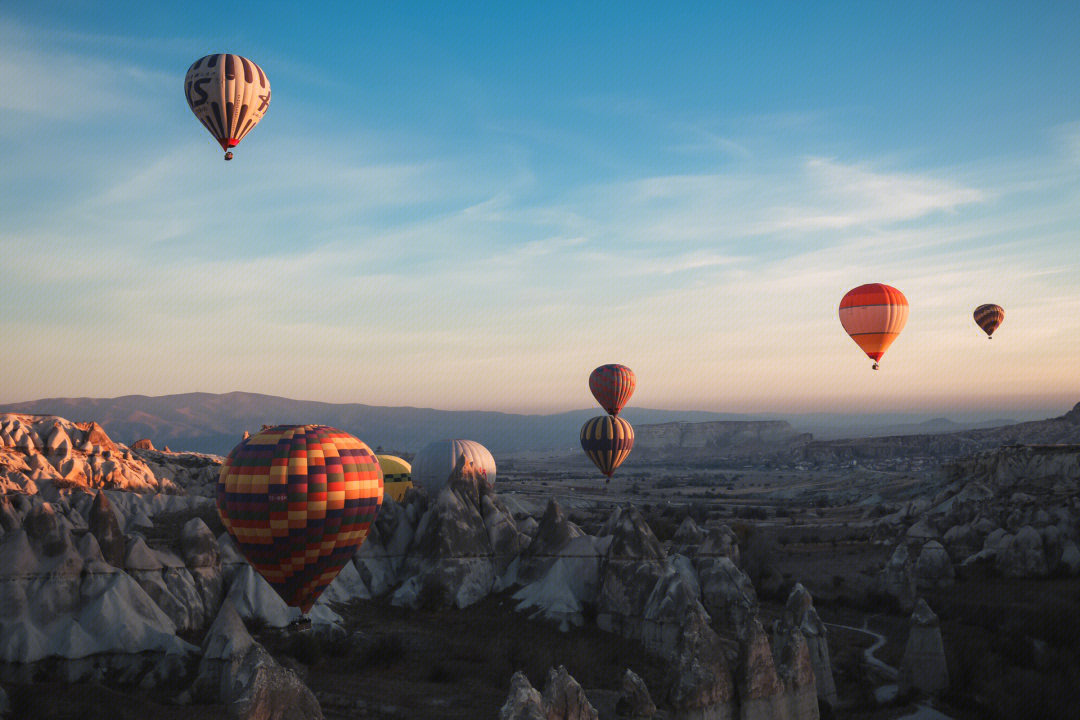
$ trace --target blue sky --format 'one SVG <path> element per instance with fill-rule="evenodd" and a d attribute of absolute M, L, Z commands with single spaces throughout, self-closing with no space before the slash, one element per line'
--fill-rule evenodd
<path fill-rule="evenodd" d="M 46 397 L 245 390 L 327 401 L 539 412 L 589 406 L 586 375 L 598 363 L 625 362 L 639 374 L 635 405 L 739 412 L 1062 410 L 1080 399 L 1080 4 L 850 3 L 819 9 L 808 3 L 687 4 L 411 3 L 312 5 L 189 3 L 165 9 L 150 4 L 44 3 L 0 8 L 0 299 L 7 358 L 0 402 Z M 190 62 L 209 52 L 237 52 L 261 64 L 274 87 L 270 111 L 228 163 L 185 105 L 181 81 Z M 839 326 L 835 310 L 845 290 L 865 282 L 888 282 L 905 292 L 913 308 L 908 326 L 875 374 Z M 1007 320 L 991 344 L 979 335 L 969 313 L 983 301 L 1003 304 Z"/>

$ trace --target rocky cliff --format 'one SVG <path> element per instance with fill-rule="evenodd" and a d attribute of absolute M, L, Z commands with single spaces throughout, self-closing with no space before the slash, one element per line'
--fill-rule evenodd
<path fill-rule="evenodd" d="M 796 451 L 796 456 L 801 460 L 820 463 L 833 463 L 858 460 L 911 457 L 924 457 L 942 459 L 965 457 L 987 449 L 1010 445 L 1029 444 L 1080 444 L 1080 403 L 1062 417 L 992 428 L 942 434 L 901 436 L 808 442 Z"/>
<path fill-rule="evenodd" d="M 676 422 L 635 426 L 635 453 L 631 459 L 647 455 L 653 459 L 676 455 L 685 460 L 733 457 L 746 457 L 784 452 L 803 446 L 812 441 L 810 433 L 800 433 L 784 421 L 714 421 L 710 422 Z"/>

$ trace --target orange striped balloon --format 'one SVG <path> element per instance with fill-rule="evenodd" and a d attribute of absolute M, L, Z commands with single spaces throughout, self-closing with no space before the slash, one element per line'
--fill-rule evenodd
<path fill-rule="evenodd" d="M 908 301 L 901 291 L 886 284 L 874 283 L 856 287 L 845 294 L 839 306 L 839 318 L 845 330 L 859 346 L 874 362 L 873 369 L 878 369 L 878 362 L 906 325 L 909 311 Z"/>
<path fill-rule="evenodd" d="M 589 380 L 590 390 L 600 405 L 611 415 L 617 416 L 633 394 L 636 387 L 636 376 L 629 367 L 619 364 L 608 364 L 595 368 L 590 375 Z"/>
<path fill-rule="evenodd" d="M 609 479 L 629 454 L 634 445 L 634 432 L 632 426 L 625 420 L 615 416 L 605 415 L 592 418 L 583 425 L 580 434 L 580 442 L 586 454 Z"/>
<path fill-rule="evenodd" d="M 1004 319 L 1004 311 L 1001 306 L 994 304 L 983 304 L 976 308 L 974 312 L 974 319 L 977 325 L 988 335 L 988 339 L 992 339 L 993 332 L 1000 326 Z"/>

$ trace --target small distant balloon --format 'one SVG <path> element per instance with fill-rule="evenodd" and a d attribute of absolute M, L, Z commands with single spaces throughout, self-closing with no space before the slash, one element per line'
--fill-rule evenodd
<path fill-rule="evenodd" d="M 1001 325 L 1004 319 L 1004 311 L 1001 306 L 994 304 L 983 304 L 975 309 L 973 314 L 976 324 L 987 334 L 988 339 L 992 339 L 993 332 Z"/>
<path fill-rule="evenodd" d="M 589 378 L 589 387 L 594 397 L 604 410 L 613 416 L 617 416 L 629 400 L 636 387 L 636 376 L 629 367 L 619 364 L 605 364 L 593 370 Z"/>
<path fill-rule="evenodd" d="M 271 97 L 270 85 L 264 71 L 254 62 L 241 56 L 232 54 L 212 54 L 199 59 L 188 69 L 185 80 L 185 95 L 190 109 L 226 152 L 225 159 L 232 160 L 232 150 L 258 123 L 266 113 Z"/>
<path fill-rule="evenodd" d="M 842 299 L 839 308 L 839 318 L 845 331 L 874 362 L 873 369 L 878 370 L 878 362 L 906 325 L 909 309 L 908 301 L 901 291 L 886 284 L 874 283 L 860 286 L 848 291 Z"/>
<path fill-rule="evenodd" d="M 383 476 L 378 461 L 365 443 L 336 428 L 317 425 L 267 427 L 237 445 L 222 464 L 217 489 L 217 506 L 224 526 L 253 567 L 289 605 L 307 613 L 324 589 L 329 585 L 367 537 L 370 524 L 375 520 L 383 499 Z"/>
<path fill-rule="evenodd" d="M 609 480 L 615 471 L 631 452 L 634 444 L 634 432 L 632 426 L 624 419 L 611 415 L 604 415 L 590 419 L 582 426 L 580 434 L 580 443 L 586 454 Z"/>

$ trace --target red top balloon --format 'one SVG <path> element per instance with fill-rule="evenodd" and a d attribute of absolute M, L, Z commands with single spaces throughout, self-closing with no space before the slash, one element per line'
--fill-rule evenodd
<path fill-rule="evenodd" d="M 617 416 L 633 394 L 636 387 L 636 379 L 634 373 L 629 367 L 619 364 L 607 364 L 597 368 L 590 374 L 589 385 L 591 392 L 600 405 L 612 416 Z"/>

